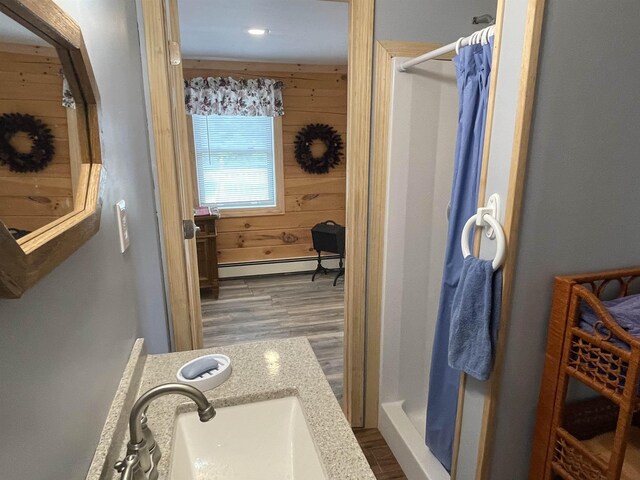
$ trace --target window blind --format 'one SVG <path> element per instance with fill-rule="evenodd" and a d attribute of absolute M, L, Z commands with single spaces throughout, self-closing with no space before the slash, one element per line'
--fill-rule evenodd
<path fill-rule="evenodd" d="M 248 117 L 238 116 L 192 115 L 200 205 L 215 205 L 221 208 L 252 208 L 276 206 L 276 190 L 274 148 L 274 117 Z"/>

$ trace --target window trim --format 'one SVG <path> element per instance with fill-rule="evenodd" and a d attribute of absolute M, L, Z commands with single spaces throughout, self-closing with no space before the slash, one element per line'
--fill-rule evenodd
<path fill-rule="evenodd" d="M 283 135 L 282 122 L 282 116 L 275 116 L 273 124 L 274 172 L 275 176 L 276 202 L 275 207 L 233 208 L 220 208 L 222 218 L 230 218 L 260 216 L 285 215 L 284 187 Z M 194 207 L 199 207 L 199 192 L 194 140 L 193 123 L 192 115 L 187 115 L 187 120 L 189 140 L 189 151 L 194 197 Z"/>

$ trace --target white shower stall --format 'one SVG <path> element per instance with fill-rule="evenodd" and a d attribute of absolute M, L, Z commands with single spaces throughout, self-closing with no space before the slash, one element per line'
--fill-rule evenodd
<path fill-rule="evenodd" d="M 426 410 L 431 354 L 437 315 L 447 236 L 447 211 L 451 193 L 458 118 L 458 97 L 454 64 L 450 61 L 430 61 L 413 68 L 410 73 L 398 73 L 396 66 L 406 59 L 395 58 L 389 136 L 389 159 L 385 229 L 385 251 L 383 281 L 379 428 L 409 479 L 449 480 L 449 475 L 425 445 Z"/>

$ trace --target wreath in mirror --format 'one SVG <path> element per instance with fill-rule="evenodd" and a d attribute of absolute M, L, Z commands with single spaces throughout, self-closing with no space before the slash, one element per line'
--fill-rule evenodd
<path fill-rule="evenodd" d="M 0 165 L 8 165 L 11 171 L 24 173 L 40 171 L 46 167 L 51 161 L 55 152 L 52 133 L 50 129 L 45 123 L 31 115 L 15 113 L 10 113 L 0 116 Z M 25 133 L 31 142 L 31 146 L 28 152 L 18 151 L 12 143 L 12 139 L 20 132 Z"/>
<path fill-rule="evenodd" d="M 297 162 L 303 170 L 309 173 L 322 174 L 326 173 L 340 163 L 343 149 L 343 142 L 341 137 L 332 126 L 321 124 L 309 124 L 303 128 L 297 133 L 295 141 L 295 157 Z M 324 145 L 324 151 L 321 155 L 315 156 L 313 152 L 316 142 Z"/>

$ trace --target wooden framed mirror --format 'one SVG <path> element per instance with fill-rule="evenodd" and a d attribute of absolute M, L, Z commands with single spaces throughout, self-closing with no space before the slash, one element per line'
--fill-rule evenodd
<path fill-rule="evenodd" d="M 101 161 L 97 108 L 99 101 L 98 92 L 79 26 L 51 0 L 0 0 L 0 297 L 17 298 L 68 257 L 99 230 L 101 204 L 100 195 Z"/>

